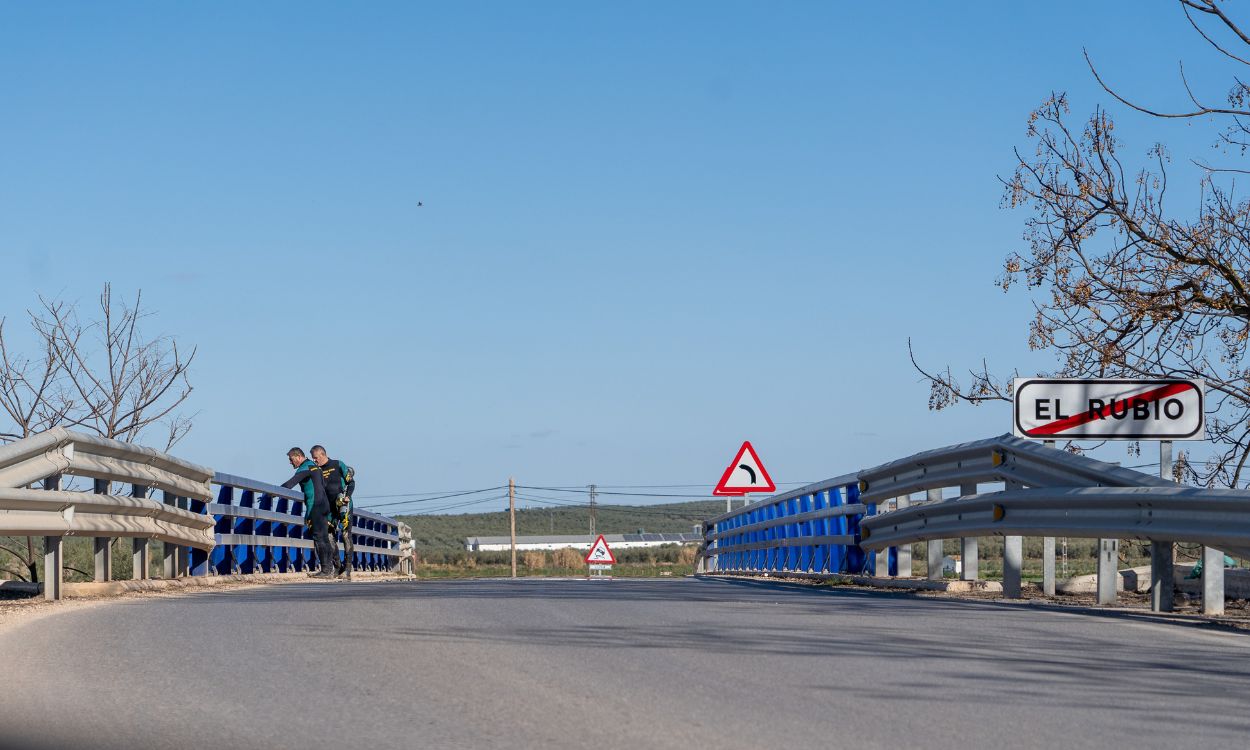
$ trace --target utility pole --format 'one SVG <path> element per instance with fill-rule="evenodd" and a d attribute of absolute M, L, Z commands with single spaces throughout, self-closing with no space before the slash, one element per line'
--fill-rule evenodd
<path fill-rule="evenodd" d="M 596 537 L 596 508 L 597 488 L 594 483 L 589 486 L 589 527 L 592 544 Z"/>
<path fill-rule="evenodd" d="M 515 579 L 517 576 L 516 531 L 515 502 L 515 486 L 514 479 L 510 477 L 508 486 L 509 492 L 509 502 L 511 553 L 511 577 Z"/>

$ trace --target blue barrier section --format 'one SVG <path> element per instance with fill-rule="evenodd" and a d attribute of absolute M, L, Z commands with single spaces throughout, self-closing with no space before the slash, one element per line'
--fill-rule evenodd
<path fill-rule="evenodd" d="M 320 566 L 312 541 L 304 526 L 304 499 L 301 493 L 259 481 L 217 472 L 213 479 L 215 503 L 192 502 L 191 510 L 214 516 L 217 545 L 211 552 L 189 550 L 191 575 L 260 573 L 310 571 Z M 358 510 L 353 513 L 351 534 L 354 545 L 353 569 L 358 570 L 380 571 L 394 569 L 399 557 L 399 523 L 391 518 L 368 511 Z M 340 560 L 345 552 L 340 544 Z"/>
<path fill-rule="evenodd" d="M 708 572 L 735 573 L 789 572 L 818 574 L 859 573 L 871 567 L 875 558 L 857 546 L 863 515 L 875 513 L 875 506 L 860 505 L 857 475 L 846 475 L 763 499 L 709 520 L 704 524 Z"/>

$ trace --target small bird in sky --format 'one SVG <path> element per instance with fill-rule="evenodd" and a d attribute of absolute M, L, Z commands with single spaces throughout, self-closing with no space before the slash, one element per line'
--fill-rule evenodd
<path fill-rule="evenodd" d="M 418 200 L 417 207 L 421 207 L 423 206 L 423 202 L 419 201 Z"/>

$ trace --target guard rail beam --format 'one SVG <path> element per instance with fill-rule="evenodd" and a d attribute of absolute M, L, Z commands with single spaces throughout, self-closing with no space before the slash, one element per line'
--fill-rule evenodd
<path fill-rule="evenodd" d="M 266 554 L 243 554 L 244 559 L 274 561 L 278 555 L 306 570 L 316 561 L 303 526 L 303 495 L 273 485 L 227 474 L 141 446 L 57 428 L 0 447 L 0 535 L 44 536 L 44 597 L 59 600 L 63 587 L 63 539 L 68 536 L 95 537 L 95 580 L 112 580 L 112 538 L 133 538 L 133 578 L 148 578 L 150 539 L 162 542 L 164 577 L 215 572 L 270 572 L 272 566 L 237 565 L 240 550 L 266 550 Z M 394 569 L 400 556 L 400 525 L 393 519 L 368 511 L 354 511 L 351 529 L 358 569 Z M 73 491 L 66 487 L 65 476 L 92 480 L 90 491 Z M 129 495 L 112 493 L 118 483 L 129 486 Z M 211 566 L 214 559 L 226 559 L 225 566 Z M 163 493 L 161 501 L 151 496 L 156 489 Z M 41 482 L 43 490 L 27 487 Z M 232 502 L 237 489 L 240 503 Z"/>
<path fill-rule="evenodd" d="M 1126 538 L 1165 542 L 1180 541 L 1197 543 L 1250 557 L 1250 492 L 1174 486 L 1166 487 L 1107 487 L 1018 489 L 917 504 L 861 520 L 861 547 L 872 550 L 937 539 L 972 536 L 1057 536 L 1099 538 Z"/>

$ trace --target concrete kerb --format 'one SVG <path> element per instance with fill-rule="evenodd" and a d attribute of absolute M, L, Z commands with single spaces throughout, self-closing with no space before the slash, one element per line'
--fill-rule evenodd
<path fill-rule="evenodd" d="M 831 581 L 877 588 L 956 593 L 1001 593 L 1004 589 L 999 581 L 945 579 L 935 580 L 916 578 L 778 571 L 774 574 L 760 573 L 719 573 L 699 574 L 709 577 L 788 579 Z M 1148 593 L 1151 585 L 1151 570 L 1148 565 L 1116 571 L 1116 588 L 1118 592 Z M 1225 569 L 1225 595 L 1231 599 L 1250 599 L 1250 570 Z M 1058 594 L 1097 594 L 1097 573 L 1058 580 L 1056 587 Z M 1186 578 L 1193 565 L 1175 567 L 1174 580 L 1176 593 L 1195 596 L 1202 594 L 1202 580 Z M 1027 583 L 1025 587 L 1042 591 L 1042 584 Z"/>
<path fill-rule="evenodd" d="M 903 578 L 842 574 L 823 574 L 780 572 L 776 575 L 758 574 L 702 574 L 697 577 L 718 578 L 736 578 L 756 580 L 775 580 L 782 581 L 791 579 L 823 581 L 876 588 L 918 591 L 930 591 L 952 593 L 1002 593 L 1002 584 L 997 581 L 973 580 L 934 580 L 918 578 Z"/>
<path fill-rule="evenodd" d="M 921 579 L 880 579 L 870 576 L 855 576 L 843 574 L 779 573 L 775 575 L 747 574 L 700 574 L 688 576 L 694 578 L 764 581 L 785 585 L 802 585 L 806 582 L 858 586 L 893 592 L 909 591 L 918 595 L 952 595 L 956 601 L 1043 609 L 1052 611 L 1075 612 L 1095 616 L 1118 617 L 1197 627 L 1213 626 L 1241 631 L 1250 630 L 1250 622 L 1245 618 L 1178 612 L 1154 612 L 1136 607 L 1099 605 L 1065 601 L 1065 597 L 1006 598 L 981 597 L 976 594 L 1001 594 L 1001 583 L 993 581 L 942 581 L 947 584 L 965 583 L 984 584 L 989 586 L 966 589 L 928 585 L 940 582 Z M 1026 588 L 1038 594 L 1042 593 L 1042 583 L 1026 583 Z M 1192 587 L 1200 588 L 1200 581 L 1185 581 Z M 1178 586 L 1178 593 L 1184 593 L 1185 587 Z"/>
<path fill-rule="evenodd" d="M 1116 583 L 1116 590 L 1120 592 L 1127 591 L 1141 593 L 1149 593 L 1151 586 L 1151 569 L 1149 565 L 1117 570 Z M 1230 599 L 1250 599 L 1250 570 L 1229 568 L 1224 570 L 1225 596 Z M 1201 578 L 1187 578 L 1194 567 L 1191 565 L 1175 565 L 1174 570 L 1175 592 L 1193 596 L 1201 595 L 1203 582 Z M 1091 574 L 1070 578 L 1059 582 L 1057 588 L 1059 592 L 1067 594 L 1086 594 L 1095 593 L 1097 589 L 1097 574 Z"/>
<path fill-rule="evenodd" d="M 256 585 L 307 582 L 314 583 L 349 583 L 346 579 L 315 579 L 303 572 L 240 575 L 190 576 L 168 579 L 121 580 L 104 582 L 68 582 L 63 584 L 63 596 L 67 598 L 89 598 L 118 596 L 129 593 L 152 591 L 171 591 L 202 588 L 233 584 Z M 0 581 L 2 590 L 35 595 L 43 591 L 43 583 Z M 352 583 L 398 579 L 408 579 L 406 575 L 384 572 L 353 572 Z"/>

